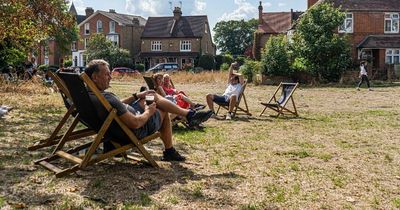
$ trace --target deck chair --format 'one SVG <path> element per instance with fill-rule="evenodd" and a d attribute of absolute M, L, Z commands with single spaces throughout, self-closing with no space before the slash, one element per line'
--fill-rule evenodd
<path fill-rule="evenodd" d="M 194 127 L 190 127 L 186 120 L 187 119 L 178 116 L 178 117 L 174 119 L 171 121 L 172 125 L 172 126 L 176 126 L 180 124 L 181 124 L 185 127 L 191 129 L 197 129 Z M 155 90 L 155 82 L 153 77 L 151 76 L 143 76 L 144 79 L 147 85 L 150 90 Z M 174 88 L 176 87 L 174 85 L 171 79 L 170 81 L 171 83 Z"/>
<path fill-rule="evenodd" d="M 247 80 L 246 82 L 245 80 L 241 90 L 234 109 L 232 113 L 233 116 L 235 116 L 237 112 L 242 112 L 247 115 L 251 116 L 252 115 L 249 111 L 248 105 L 246 99 L 244 92 L 246 88 L 247 84 Z M 228 102 L 220 103 L 215 102 L 218 106 L 219 104 L 216 114 L 217 116 L 221 107 L 227 110 L 229 110 L 229 104 Z M 240 106 L 240 104 L 243 99 L 244 105 L 244 108 Z"/>
<path fill-rule="evenodd" d="M 58 144 L 59 140 L 66 139 L 66 141 L 76 140 L 77 139 L 87 137 L 95 134 L 96 132 L 89 128 L 85 128 L 80 130 L 71 132 L 68 136 L 64 134 L 58 135 L 60 131 L 66 124 L 67 120 L 71 117 L 76 117 L 76 111 L 75 107 L 72 102 L 72 98 L 70 94 L 63 81 L 52 71 L 48 71 L 47 73 L 53 80 L 59 90 L 67 111 L 52 133 L 49 138 L 39 141 L 28 147 L 28 150 L 33 151 L 42 148 L 47 147 Z M 79 118 L 75 118 L 70 126 L 73 126 L 69 129 L 74 129 L 79 121 Z"/>
<path fill-rule="evenodd" d="M 293 94 L 296 89 L 298 85 L 298 83 L 285 83 L 281 82 L 280 84 L 269 101 L 265 103 L 265 102 L 260 103 L 265 106 L 265 107 L 261 113 L 260 116 L 264 113 L 267 108 L 269 108 L 277 112 L 278 112 L 277 117 L 286 113 L 292 114 L 296 116 L 298 116 L 298 114 L 293 97 Z M 292 100 L 293 110 L 288 109 L 286 106 L 289 101 L 290 100 Z M 281 89 L 281 95 L 278 100 L 277 95 L 277 94 Z"/>
<path fill-rule="evenodd" d="M 73 73 L 60 73 L 59 76 L 64 82 L 70 93 L 77 111 L 76 118 L 84 122 L 92 129 L 96 131 L 95 139 L 90 142 L 82 144 L 74 148 L 67 150 L 64 149 L 65 140 L 59 142 L 57 146 L 51 155 L 34 162 L 56 173 L 56 177 L 60 177 L 65 175 L 87 167 L 103 160 L 125 153 L 126 150 L 137 147 L 141 155 L 154 167 L 159 166 L 142 145 L 160 136 L 159 131 L 142 139 L 138 140 L 134 134 L 120 119 L 117 115 L 117 112 L 104 97 L 97 88 L 91 79 L 84 73 L 80 75 Z M 99 99 L 104 108 L 109 113 L 106 119 L 103 120 L 98 117 L 95 107 L 90 99 L 87 89 L 91 90 L 95 96 Z M 106 143 L 110 140 L 116 148 L 101 154 L 94 154 L 101 143 Z M 59 159 L 64 159 L 73 163 L 71 167 L 61 168 L 51 162 Z M 76 154 L 83 150 L 87 150 L 82 158 Z M 72 132 L 71 126 L 66 135 Z"/>

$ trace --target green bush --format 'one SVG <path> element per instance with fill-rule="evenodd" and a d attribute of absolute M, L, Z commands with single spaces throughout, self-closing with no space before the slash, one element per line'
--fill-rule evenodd
<path fill-rule="evenodd" d="M 220 70 L 227 71 L 229 69 L 230 65 L 226 63 L 223 63 L 220 68 Z"/>
<path fill-rule="evenodd" d="M 138 63 L 140 64 L 136 64 L 135 66 L 135 69 L 139 71 L 140 72 L 144 72 L 145 68 L 144 64 Z"/>
<path fill-rule="evenodd" d="M 232 55 L 228 54 L 224 54 L 223 57 L 223 63 L 227 63 L 229 66 L 232 62 L 233 64 L 234 59 Z"/>
<path fill-rule="evenodd" d="M 272 76 L 291 76 L 292 72 L 289 62 L 288 47 L 286 36 L 282 35 L 274 36 L 270 37 L 265 46 L 265 50 L 262 55 L 261 61 L 264 67 L 262 73 L 262 74 Z"/>
<path fill-rule="evenodd" d="M 220 70 L 221 66 L 224 62 L 223 63 L 224 57 L 223 55 L 217 55 L 215 56 L 216 68 L 218 70 Z"/>
<path fill-rule="evenodd" d="M 72 60 L 65 60 L 64 63 L 64 67 L 71 67 L 72 65 Z"/>
<path fill-rule="evenodd" d="M 255 75 L 256 74 L 262 71 L 262 66 L 261 62 L 257 61 L 249 60 L 245 60 L 245 63 L 241 66 L 239 70 L 241 74 L 243 74 L 246 79 L 249 81 L 247 82 L 252 82 Z"/>
<path fill-rule="evenodd" d="M 204 69 L 208 70 L 215 69 L 215 63 L 213 55 L 209 54 L 205 54 L 200 57 L 198 66 L 203 68 Z"/>
<path fill-rule="evenodd" d="M 47 71 L 48 67 L 49 66 L 45 64 L 41 64 L 43 65 L 38 66 L 38 70 L 40 71 L 44 71 L 43 72 Z"/>
<path fill-rule="evenodd" d="M 245 65 L 244 64 L 246 60 L 246 58 L 242 56 L 239 56 L 235 59 L 239 66 Z"/>

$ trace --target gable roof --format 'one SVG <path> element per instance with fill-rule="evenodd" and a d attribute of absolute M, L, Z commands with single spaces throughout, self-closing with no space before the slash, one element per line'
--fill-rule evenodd
<path fill-rule="evenodd" d="M 357 11 L 400 11 L 400 4 L 399 0 L 320 0 L 315 4 L 318 4 L 324 2 L 333 3 L 335 7 L 337 7 L 342 6 L 342 10 Z"/>
<path fill-rule="evenodd" d="M 149 17 L 145 26 L 144 30 L 142 34 L 142 38 L 169 38 L 173 37 L 175 38 L 202 37 L 204 33 L 205 29 L 205 24 L 208 23 L 207 16 L 203 15 L 204 16 L 181 16 L 179 20 L 176 22 L 173 16 L 167 17 Z"/>
<path fill-rule="evenodd" d="M 139 24 L 140 26 L 144 26 L 146 23 L 146 19 L 140 16 L 131 15 L 125 14 L 116 13 L 112 12 L 109 12 L 98 10 L 93 14 L 91 15 L 78 25 L 80 26 L 85 23 L 92 18 L 98 14 L 101 14 L 111 19 L 121 25 L 125 25 L 130 26 L 128 25 L 133 25 L 133 19 L 135 18 L 139 20 Z"/>
<path fill-rule="evenodd" d="M 262 14 L 263 24 L 258 26 L 258 31 L 265 33 L 269 33 L 273 34 L 278 33 L 285 33 L 291 28 L 292 24 L 293 21 L 297 20 L 302 13 L 303 12 L 268 12 Z"/>
<path fill-rule="evenodd" d="M 368 36 L 357 45 L 357 48 L 367 48 L 376 49 L 395 48 L 400 48 L 400 35 L 371 35 L 369 36 Z"/>

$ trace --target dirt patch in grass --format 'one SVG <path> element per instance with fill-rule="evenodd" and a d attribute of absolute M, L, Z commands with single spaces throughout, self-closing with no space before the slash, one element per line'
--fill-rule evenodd
<path fill-rule="evenodd" d="M 398 131 L 400 124 L 400 87 L 378 87 L 371 91 L 332 87 L 313 88 L 300 86 L 293 96 L 301 117 L 271 117 L 272 111 L 267 111 L 267 115 L 258 117 L 263 107 L 259 104 L 273 94 L 276 86 L 255 86 L 250 84 L 246 90 L 246 96 L 252 116 L 239 115 L 231 121 L 212 119 L 205 123 L 204 131 L 190 131 L 180 127 L 173 131 L 176 148 L 188 157 L 188 161 L 181 163 L 159 162 L 161 167 L 156 170 L 143 163 L 135 164 L 122 159 L 108 160 L 66 177 L 57 179 L 50 172 L 33 164 L 34 160 L 47 155 L 53 150 L 49 148 L 31 152 L 26 148 L 36 141 L 48 137 L 65 112 L 60 95 L 46 90 L 37 92 L 27 91 L 0 91 L 0 103 L 16 107 L 11 113 L 0 121 L 0 208 L 47 208 L 74 209 L 83 208 L 94 209 L 111 208 L 142 209 L 252 209 L 295 208 L 310 209 L 378 208 L 383 209 L 400 208 L 400 149 Z M 173 75 L 175 86 L 187 93 L 196 102 L 205 103 L 205 94 L 210 93 L 224 93 L 225 74 L 205 75 L 201 77 L 216 78 L 210 82 L 186 75 Z M 125 78 L 112 83 L 112 91 L 124 98 L 146 83 L 140 78 Z M 163 149 L 161 141 L 157 140 L 147 145 L 154 157 L 159 161 Z M 67 147 L 75 145 L 80 142 L 71 142 Z"/>

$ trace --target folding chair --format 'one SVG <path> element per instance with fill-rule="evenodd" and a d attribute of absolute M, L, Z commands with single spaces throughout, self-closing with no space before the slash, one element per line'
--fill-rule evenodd
<path fill-rule="evenodd" d="M 84 122 L 91 128 L 96 131 L 96 135 L 93 141 L 81 145 L 65 151 L 63 150 L 66 140 L 61 140 L 51 155 L 42 159 L 35 161 L 35 163 L 41 165 L 55 173 L 57 178 L 87 167 L 103 160 L 125 152 L 126 150 L 137 147 L 142 156 L 154 167 L 159 166 L 142 145 L 160 136 L 159 131 L 142 139 L 138 140 L 134 134 L 120 119 L 117 115 L 117 111 L 110 104 L 100 92 L 90 78 L 84 72 L 80 75 L 71 73 L 60 73 L 59 76 L 64 82 L 70 93 L 77 111 L 76 118 Z M 108 113 L 107 117 L 103 120 L 98 117 L 96 110 L 91 100 L 85 85 L 85 83 L 101 103 L 103 107 Z M 106 151 L 102 154 L 94 154 L 101 143 L 105 143 L 110 140 L 116 148 L 110 151 Z M 61 158 L 74 163 L 72 166 L 64 168 L 58 167 L 51 162 Z M 88 149 L 83 157 L 79 157 L 76 153 Z M 69 135 L 72 131 L 71 126 L 68 130 L 65 135 Z"/>
<path fill-rule="evenodd" d="M 246 88 L 247 84 L 247 80 L 246 82 L 245 80 L 241 90 L 233 111 L 232 115 L 235 116 L 238 111 L 240 111 L 247 115 L 251 116 L 252 115 L 249 111 L 248 105 L 246 99 L 244 92 Z M 227 110 L 229 110 L 229 104 L 228 102 L 220 103 L 214 102 L 219 106 L 217 110 L 216 115 L 218 115 L 218 113 L 221 107 Z M 240 107 L 240 103 L 243 99 L 245 106 L 244 108 Z"/>
<path fill-rule="evenodd" d="M 96 132 L 89 128 L 82 129 L 77 131 L 72 131 L 70 135 L 58 135 L 60 131 L 64 126 L 69 118 L 76 116 L 76 110 L 74 105 L 72 102 L 72 98 L 69 92 L 64 83 L 56 74 L 51 71 L 46 72 L 53 80 L 59 90 L 65 105 L 67 111 L 52 133 L 49 138 L 37 142 L 28 148 L 28 150 L 32 151 L 57 144 L 63 137 L 67 141 L 75 140 L 81 138 L 87 137 L 95 134 Z M 79 121 L 79 118 L 76 118 L 71 125 L 71 129 L 74 130 L 74 129 Z"/>
<path fill-rule="evenodd" d="M 298 83 L 285 83 L 281 82 L 280 84 L 269 101 L 265 103 L 264 102 L 260 103 L 265 106 L 264 110 L 261 112 L 260 117 L 264 113 L 267 108 L 269 108 L 277 112 L 278 112 L 277 117 L 286 113 L 292 114 L 296 116 L 298 116 L 298 114 L 293 97 L 293 94 L 296 89 L 298 85 Z M 293 107 L 294 111 L 287 108 L 286 107 L 287 104 L 290 99 L 292 102 Z M 279 99 L 277 99 L 277 94 L 280 89 L 281 89 L 281 95 Z"/>

